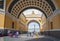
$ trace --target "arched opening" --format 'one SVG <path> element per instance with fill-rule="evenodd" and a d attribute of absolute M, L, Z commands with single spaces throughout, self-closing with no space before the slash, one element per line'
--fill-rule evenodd
<path fill-rule="evenodd" d="M 27 9 L 22 12 L 21 12 L 19 19 L 21 20 L 22 19 L 23 22 L 23 19 L 24 19 L 24 21 L 26 22 L 26 28 L 27 28 L 27 32 L 40 32 L 40 30 L 42 28 L 42 26 L 46 22 L 46 17 L 43 12 L 37 9 L 31 8 L 30 9 Z M 23 29 L 24 30 L 23 26 L 21 29 Z M 24 18 L 22 19 L 22 18 Z M 25 20 L 26 20 L 26 21 Z M 31 28 L 30 28 L 31 27 Z"/>
<path fill-rule="evenodd" d="M 23 36 L 24 33 L 24 37 L 28 35 L 25 35 L 25 34 L 29 34 L 24 32 L 41 32 L 34 35 L 34 37 L 38 37 L 39 40 L 41 40 L 42 38 L 40 39 L 40 37 L 39 37 L 40 35 L 39 34 L 41 34 L 41 35 L 49 35 L 50 36 L 58 37 L 59 36 L 59 32 L 60 32 L 60 25 L 59 24 L 60 24 L 60 21 L 59 21 L 60 19 L 59 18 L 60 18 L 60 14 L 56 16 L 54 18 L 52 18 L 52 20 L 51 20 L 51 16 L 55 14 L 53 14 L 55 12 L 55 10 L 60 8 L 60 6 L 58 6 L 59 5 L 59 1 L 57 1 L 57 5 L 56 2 L 55 2 L 56 0 L 54 0 L 52 1 L 52 0 L 5 0 L 4 2 L 6 1 L 6 6 L 4 6 L 6 9 L 5 10 L 6 12 L 3 12 L 7 14 L 1 14 L 0 17 L 1 20 L 0 21 L 1 21 L 1 24 L 0 25 L 2 24 L 4 24 L 1 26 L 3 30 L 4 29 L 4 33 L 5 33 L 5 31 L 7 32 L 8 30 L 11 30 L 12 33 L 14 33 L 14 35 L 16 34 L 14 32 L 15 32 L 17 31 L 20 32 L 20 35 L 22 35 Z M 30 36 L 28 36 L 27 38 L 22 38 L 22 40 L 21 40 L 22 41 L 23 39 L 28 39 L 29 38 L 30 41 Z M 44 38 L 43 36 L 43 39 L 44 41 L 47 41 L 45 40 L 46 37 Z M 54 5 L 55 3 L 56 5 Z M 34 41 L 33 39 L 32 41 Z M 10 1 L 12 1 L 10 2 Z M 55 7 L 56 6 L 56 8 Z M 29 24 L 27 25 L 27 24 Z M 7 29 L 5 30 L 5 29 Z M 37 39 L 35 38 L 35 39 Z M 21 41 L 19 40 L 19 41 Z M 53 3 L 54 2 L 54 3 Z M 4 5 L 5 5 L 5 4 Z M 2 7 L 1 8 L 2 8 Z M 58 11 L 58 10 L 57 10 Z M 60 11 L 60 10 L 59 10 Z M 4 20 L 4 21 L 3 20 Z M 32 21 L 33 20 L 33 21 Z M 3 22 L 2 21 L 3 21 Z M 56 29 L 56 30 L 55 30 Z M 21 32 L 22 32 L 22 33 Z M 6 33 L 7 34 L 7 33 Z M 34 34 L 34 33 L 33 33 Z M 56 36 L 57 35 L 57 36 Z M 33 38 L 33 37 L 32 37 Z M 49 40 L 49 39 L 48 39 Z M 28 40 L 27 40 L 28 41 Z"/>
<path fill-rule="evenodd" d="M 43 14 L 46 18 L 47 20 L 48 17 L 46 13 L 41 9 L 37 7 L 32 6 L 28 7 L 27 7 L 20 11 L 17 18 L 19 18 L 20 14 L 23 12 L 25 15 L 27 11 L 28 12 L 32 13 L 32 11 L 34 11 L 36 15 L 37 14 L 42 14 L 43 12 Z"/>
<path fill-rule="evenodd" d="M 30 22 L 28 25 L 28 32 L 40 32 L 40 24 L 39 24 L 36 22 Z"/>

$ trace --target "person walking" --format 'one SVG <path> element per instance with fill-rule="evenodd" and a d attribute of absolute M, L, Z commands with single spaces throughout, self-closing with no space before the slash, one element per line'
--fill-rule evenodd
<path fill-rule="evenodd" d="M 16 38 L 18 38 L 19 34 L 18 30 L 16 33 Z"/>

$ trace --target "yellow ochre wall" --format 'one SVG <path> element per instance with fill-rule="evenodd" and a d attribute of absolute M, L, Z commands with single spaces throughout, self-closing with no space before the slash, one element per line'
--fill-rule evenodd
<path fill-rule="evenodd" d="M 4 20 L 5 14 L 0 13 L 0 28 L 4 28 Z"/>
<path fill-rule="evenodd" d="M 19 25 L 17 20 L 15 20 L 7 15 L 5 17 L 5 28 L 10 29 L 20 30 L 19 29 Z M 12 24 L 14 21 L 14 28 L 12 28 Z"/>
<path fill-rule="evenodd" d="M 19 18 L 20 22 L 19 20 L 20 24 L 20 29 L 24 31 L 27 31 L 26 22 L 26 18 L 24 14 L 22 12 Z"/>
<path fill-rule="evenodd" d="M 6 0 L 6 8 L 7 8 L 11 0 Z"/>
<path fill-rule="evenodd" d="M 53 29 L 60 29 L 60 14 L 59 14 L 55 16 L 53 18 Z"/>
<path fill-rule="evenodd" d="M 54 0 L 55 4 L 59 9 L 60 7 L 60 0 Z"/>
<path fill-rule="evenodd" d="M 12 19 L 7 15 L 5 15 L 5 28 L 11 28 L 12 26 Z"/>
<path fill-rule="evenodd" d="M 18 20 L 15 20 L 7 15 L 5 15 L 5 28 L 10 29 L 20 30 L 27 31 L 26 24 L 26 20 L 24 16 L 22 14 Z M 14 28 L 12 28 L 12 22 L 14 22 Z M 20 24 L 20 22 L 21 22 L 21 23 Z"/>

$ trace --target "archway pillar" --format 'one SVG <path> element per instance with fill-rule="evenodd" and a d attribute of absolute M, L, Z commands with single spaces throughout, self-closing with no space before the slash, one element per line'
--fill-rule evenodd
<path fill-rule="evenodd" d="M 51 16 L 47 18 L 47 22 L 48 21 L 52 22 L 52 29 L 56 30 L 54 29 L 60 29 L 60 24 L 59 26 L 60 22 L 60 9 L 56 9 L 58 10 L 55 10 Z"/>
<path fill-rule="evenodd" d="M 5 11 L 6 10 L 0 9 L 0 29 L 4 29 L 4 25 L 5 17 Z"/>
<path fill-rule="evenodd" d="M 45 32 L 43 33 L 47 35 L 48 35 L 59 38 L 60 36 L 59 37 L 60 33 L 60 9 L 56 9 L 58 10 L 55 10 L 53 14 L 49 17 L 48 16 L 47 21 L 52 22 L 51 27 L 51 29 Z"/>

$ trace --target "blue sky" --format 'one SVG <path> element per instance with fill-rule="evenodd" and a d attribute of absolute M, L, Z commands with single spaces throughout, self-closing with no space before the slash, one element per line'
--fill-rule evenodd
<path fill-rule="evenodd" d="M 31 22 L 28 27 L 28 31 L 31 32 L 33 32 L 34 31 L 34 27 L 36 32 L 37 30 L 37 33 L 40 29 L 39 28 L 39 24 L 35 22 Z"/>
<path fill-rule="evenodd" d="M 42 15 L 42 12 L 36 9 L 28 9 L 23 12 L 25 14 L 23 15 L 32 14 L 32 12 L 33 10 L 35 14 L 39 14 Z"/>

